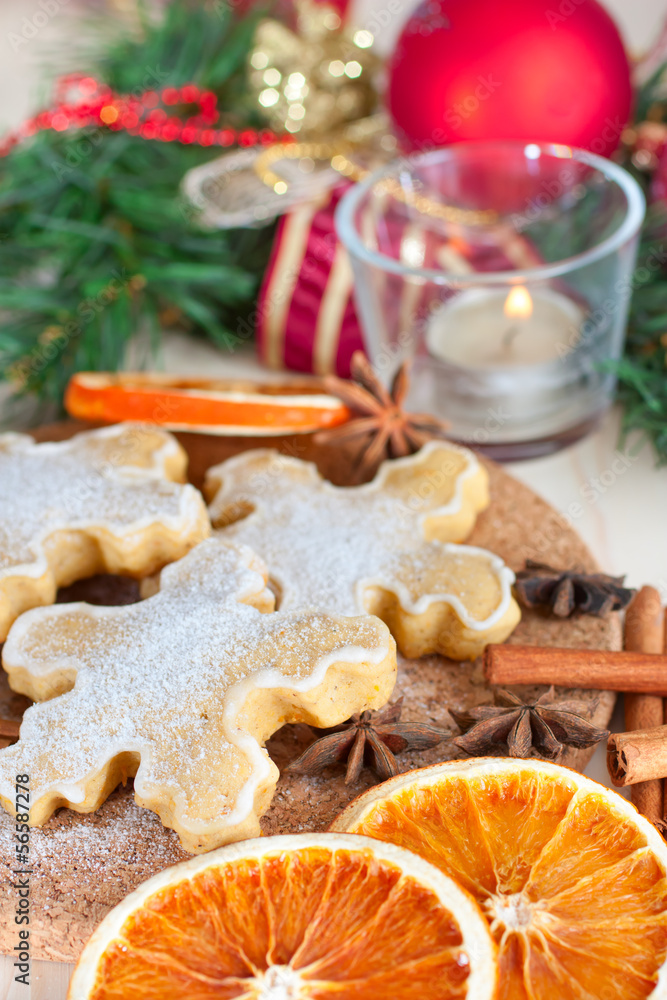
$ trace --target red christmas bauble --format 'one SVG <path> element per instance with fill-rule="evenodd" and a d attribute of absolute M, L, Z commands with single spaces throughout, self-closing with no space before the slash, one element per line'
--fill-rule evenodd
<path fill-rule="evenodd" d="M 564 143 L 607 155 L 616 148 L 631 111 L 632 91 L 628 59 L 615 22 L 595 0 L 425 0 L 406 23 L 390 63 L 388 97 L 391 116 L 407 144 L 419 149 L 465 140 L 512 139 L 522 141 Z"/>

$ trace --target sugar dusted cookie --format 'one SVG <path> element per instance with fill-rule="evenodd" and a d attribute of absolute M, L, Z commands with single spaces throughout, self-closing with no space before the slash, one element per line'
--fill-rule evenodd
<path fill-rule="evenodd" d="M 478 512 L 488 504 L 487 475 L 471 452 L 447 443 L 433 442 L 411 457 L 383 463 L 371 484 L 343 489 L 322 480 L 314 465 L 267 450 L 246 452 L 209 470 L 205 492 L 210 500 L 210 515 L 222 537 L 249 545 L 267 562 L 283 610 L 317 607 L 342 615 L 375 614 L 387 622 L 402 652 L 412 658 L 436 651 L 455 659 L 474 659 L 488 643 L 503 641 L 518 623 L 521 614 L 510 590 L 514 576 L 499 558 L 482 549 L 451 544 L 469 534 Z"/>
<path fill-rule="evenodd" d="M 263 566 L 249 549 L 211 538 L 162 571 L 158 593 L 134 605 L 112 608 L 73 604 L 30 610 L 14 624 L 4 648 L 3 661 L 13 689 L 41 702 L 26 711 L 18 743 L 0 752 L 0 802 L 13 812 L 15 774 L 30 775 L 31 825 L 42 825 L 59 805 L 81 812 L 94 811 L 125 776 L 135 774 L 136 802 L 158 813 L 164 824 L 177 830 L 184 848 L 195 853 L 259 833 L 258 816 L 269 806 L 279 773 L 261 746 L 284 723 L 305 722 L 321 728 L 337 724 L 355 712 L 384 705 L 392 692 L 396 671 L 395 644 L 383 622 L 367 616 L 354 619 L 314 612 L 265 614 L 274 607 Z"/>
<path fill-rule="evenodd" d="M 63 443 L 36 444 L 29 435 L 0 434 L 0 642 L 5 638 L 12 623 L 26 609 L 54 602 L 57 588 L 100 571 L 142 576 L 153 572 L 168 562 L 181 557 L 211 533 L 203 498 L 192 486 L 184 485 L 187 456 L 172 436 L 159 429 L 127 424 L 81 434 Z"/>

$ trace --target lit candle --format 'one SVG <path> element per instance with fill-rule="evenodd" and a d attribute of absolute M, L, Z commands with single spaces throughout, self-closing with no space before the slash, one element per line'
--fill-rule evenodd
<path fill-rule="evenodd" d="M 509 291 L 476 289 L 461 293 L 438 309 L 431 318 L 426 335 L 426 345 L 433 356 L 463 367 L 507 369 L 556 362 L 569 354 L 577 340 L 583 319 L 583 313 L 579 306 L 564 295 L 549 289 L 542 289 L 532 295 L 524 286 L 517 285 Z"/>
<path fill-rule="evenodd" d="M 530 291 L 520 284 L 509 289 L 468 289 L 441 305 L 431 314 L 424 337 L 429 356 L 416 359 L 422 386 L 419 403 L 437 411 L 446 397 L 446 411 L 452 425 L 452 436 L 478 444 L 490 444 L 496 439 L 509 442 L 524 438 L 527 423 L 537 438 L 552 436 L 563 425 L 564 413 L 576 425 L 582 404 L 593 406 L 596 387 L 591 384 L 590 392 L 582 383 L 581 334 L 585 311 L 564 293 L 545 287 Z"/>

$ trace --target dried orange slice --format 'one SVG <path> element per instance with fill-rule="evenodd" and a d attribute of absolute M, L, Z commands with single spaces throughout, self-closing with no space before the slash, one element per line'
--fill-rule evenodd
<path fill-rule="evenodd" d="M 159 424 L 171 430 L 192 431 L 222 436 L 272 436 L 310 432 L 337 426 L 349 419 L 350 412 L 340 400 L 323 392 L 320 381 L 303 379 L 280 384 L 262 384 L 250 382 L 196 378 L 176 378 L 168 375 L 91 372 L 80 372 L 71 377 L 65 396 L 65 408 L 71 416 L 88 421 L 113 422 L 129 420 Z"/>
<path fill-rule="evenodd" d="M 68 1000 L 322 1000 L 492 1000 L 497 982 L 496 950 L 482 913 L 468 894 L 431 865 L 401 849 L 364 838 L 327 834 L 307 834 L 248 840 L 196 858 L 158 874 L 129 896 L 107 916 L 87 944 L 71 981 Z"/>
<path fill-rule="evenodd" d="M 667 847 L 655 829 L 627 800 L 576 772 L 544 761 L 484 758 L 440 764 L 398 776 L 358 797 L 335 822 L 332 829 L 359 833 L 409 848 L 461 883 L 481 903 L 499 947 L 500 965 L 499 1000 L 626 1000 L 667 996 Z"/>

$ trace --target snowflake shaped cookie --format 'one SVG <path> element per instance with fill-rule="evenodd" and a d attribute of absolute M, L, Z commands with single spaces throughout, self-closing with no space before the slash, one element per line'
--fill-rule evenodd
<path fill-rule="evenodd" d="M 267 564 L 283 611 L 316 607 L 342 615 L 375 614 L 388 624 L 402 653 L 412 658 L 436 651 L 455 659 L 475 659 L 489 642 L 502 642 L 519 622 L 520 612 L 510 590 L 514 575 L 498 557 L 482 549 L 453 544 L 468 535 L 480 510 L 488 504 L 488 476 L 471 452 L 448 443 L 432 442 L 412 457 L 383 463 L 371 484 L 341 488 L 322 480 L 314 465 L 267 450 L 246 452 L 209 470 L 205 492 L 210 500 L 211 519 L 222 537 L 251 546 Z"/>
<path fill-rule="evenodd" d="M 127 424 L 81 434 L 63 443 L 36 444 L 29 435 L 0 434 L 0 642 L 5 638 L 12 623 L 26 609 L 54 602 L 58 587 L 101 571 L 144 577 L 183 555 L 211 533 L 203 499 L 192 486 L 180 484 L 185 479 L 186 455 L 173 437 L 160 429 Z"/>
<path fill-rule="evenodd" d="M 25 712 L 18 743 L 0 752 L 0 802 L 12 812 L 16 774 L 30 775 L 31 824 L 42 825 L 59 805 L 85 812 L 95 810 L 125 776 L 135 774 L 136 802 L 158 813 L 164 824 L 177 830 L 185 849 L 196 853 L 259 833 L 258 817 L 269 805 L 279 772 L 261 745 L 284 723 L 305 722 L 320 728 L 338 724 L 355 712 L 384 705 L 392 692 L 396 673 L 395 644 L 384 624 L 374 617 L 346 618 L 317 612 L 271 613 L 274 596 L 267 590 L 265 569 L 251 550 L 212 538 L 163 570 L 157 594 L 127 607 L 101 608 L 81 603 L 30 610 L 13 625 L 2 656 L 13 689 L 40 701 Z"/>

